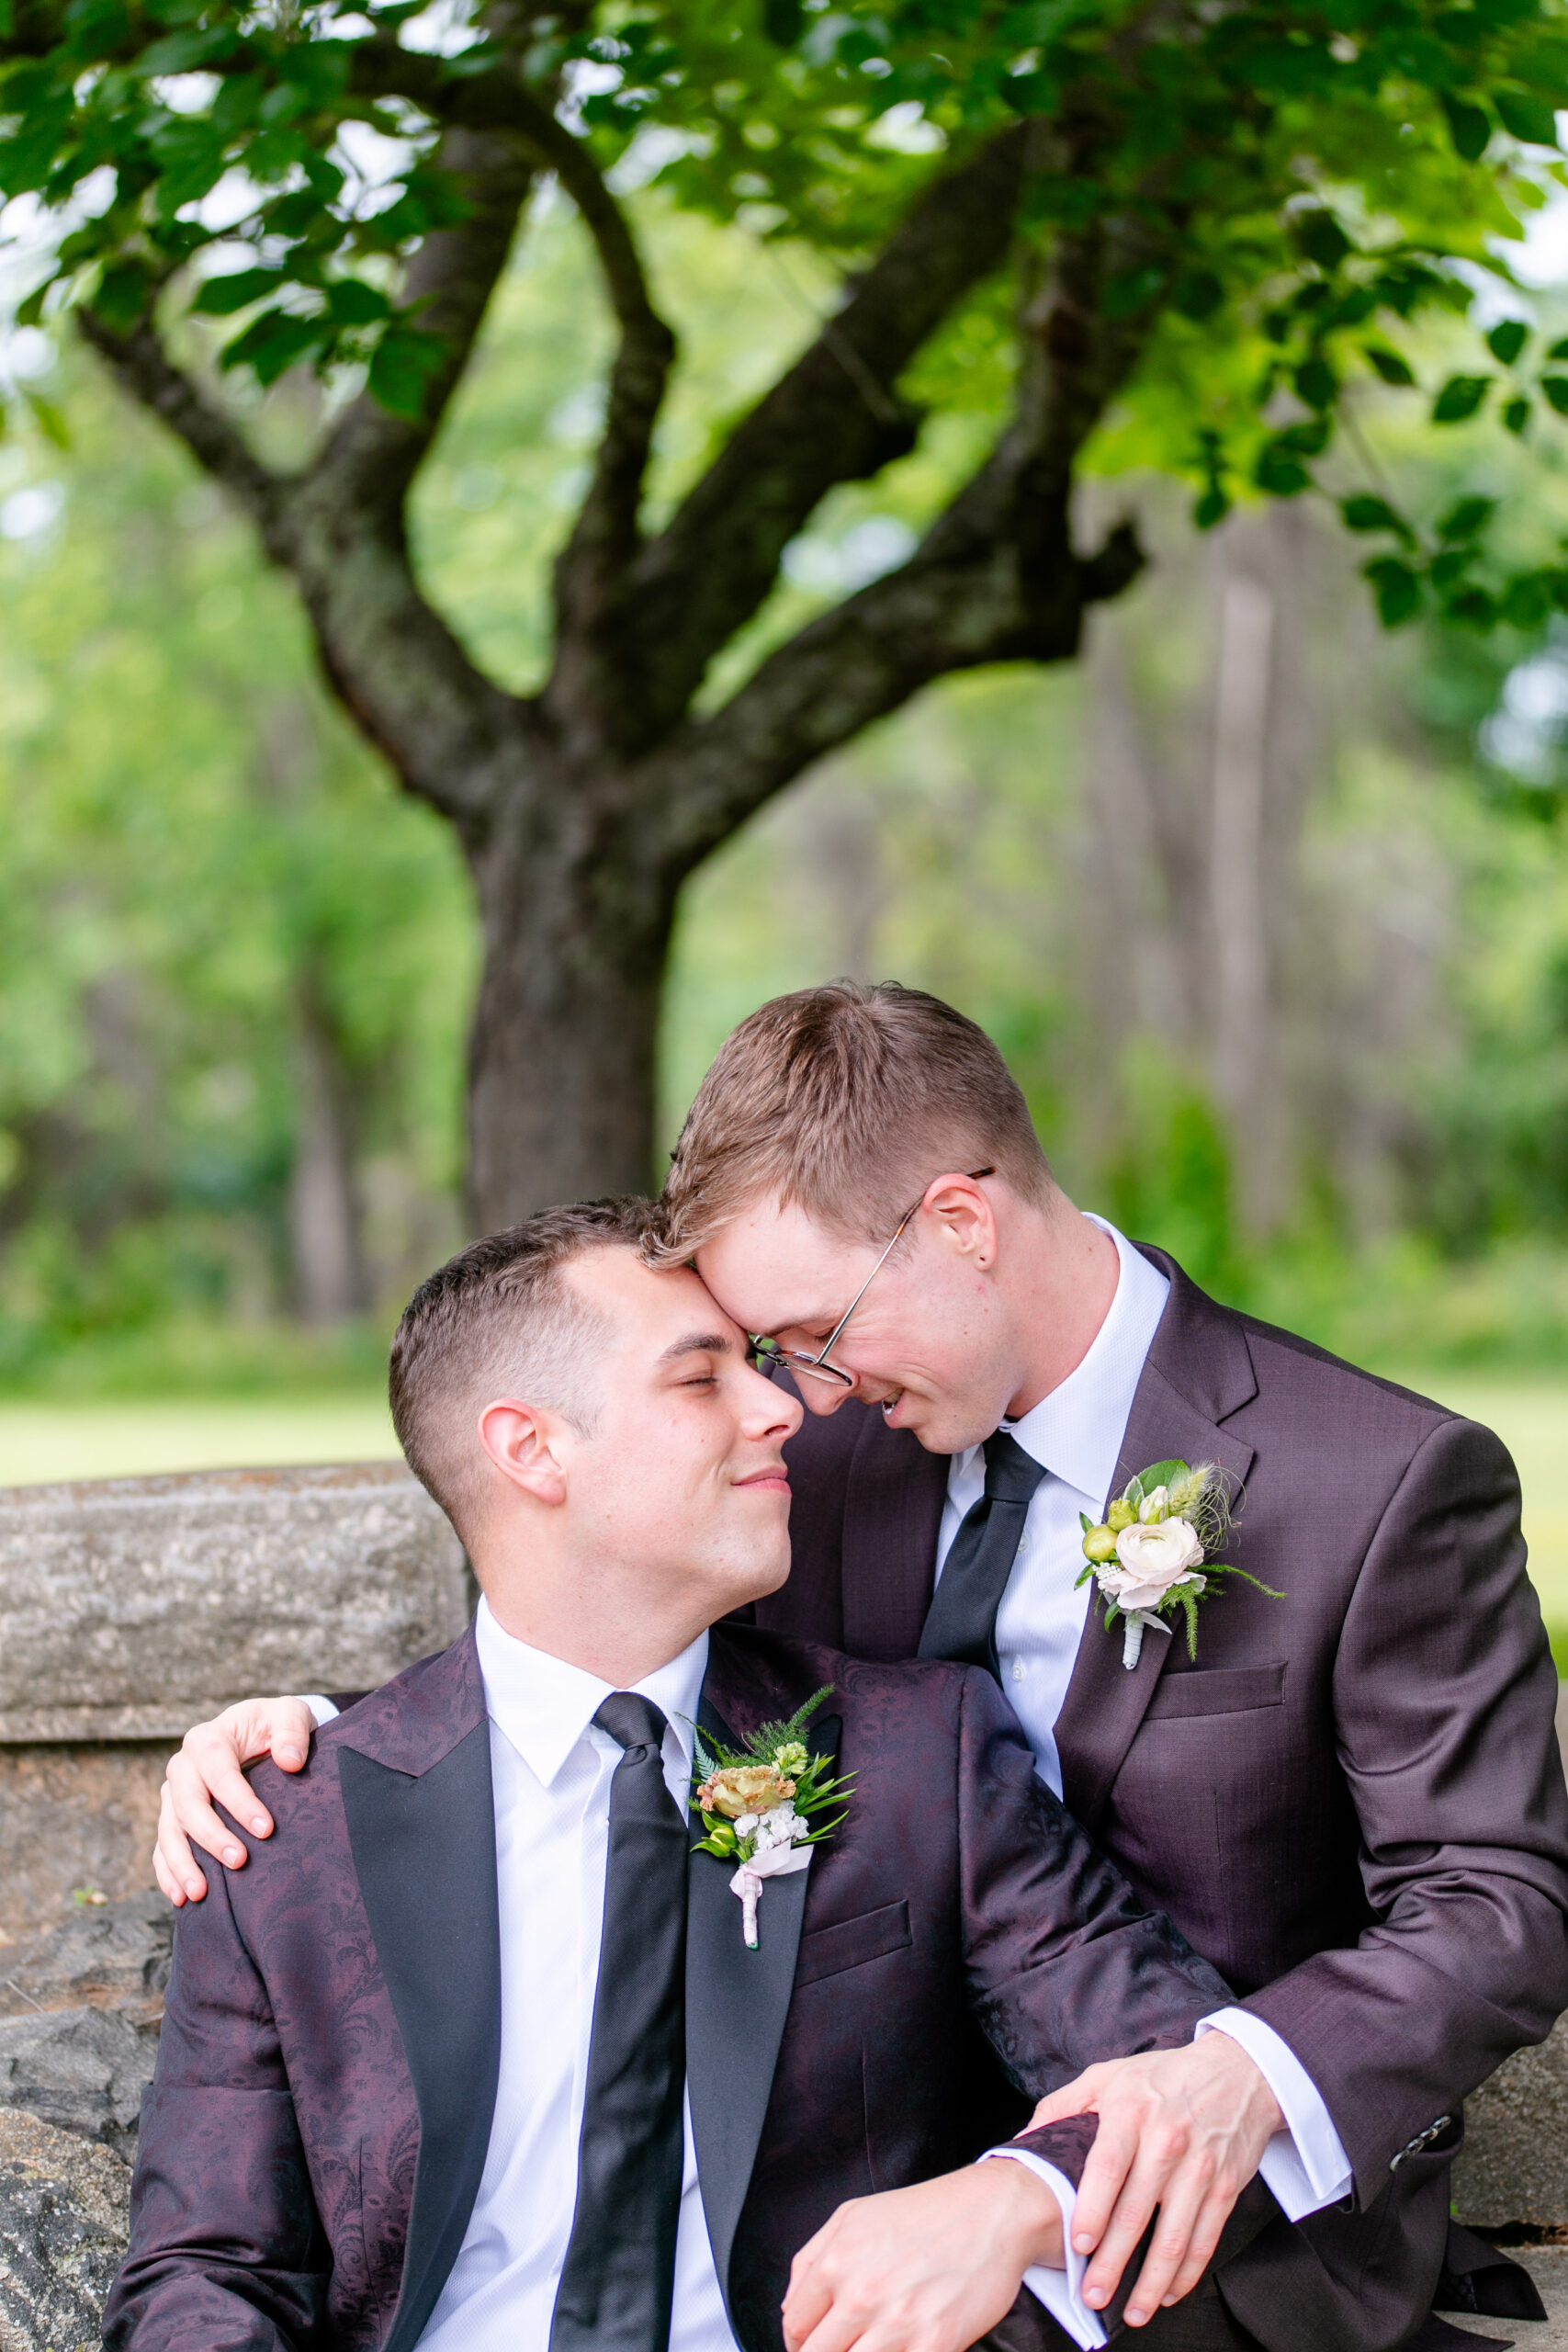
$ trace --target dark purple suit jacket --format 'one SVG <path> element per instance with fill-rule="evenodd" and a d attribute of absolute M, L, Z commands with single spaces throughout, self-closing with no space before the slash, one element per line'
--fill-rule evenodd
<path fill-rule="evenodd" d="M 1207 1298 L 1164 1252 L 1145 1250 L 1172 1289 L 1135 1396 L 1112 1490 L 1155 1460 L 1215 1461 L 1246 1485 L 1246 1508 L 1228 1557 L 1283 1593 L 1276 1601 L 1237 1581 L 1202 1603 L 1196 1662 L 1180 1636 L 1146 1635 L 1135 1671 L 1122 1668 L 1122 1638 L 1091 1609 L 1056 1733 L 1067 1804 L 1149 1903 L 1165 1912 L 1295 2052 L 1325 2098 L 1355 2171 L 1354 2206 L 1268 2231 L 1222 2277 L 1230 2308 L 1273 2352 L 1398 2340 L 1430 2302 L 1445 2252 L 1450 2162 L 1461 2138 L 1461 2101 L 1517 2047 L 1541 2039 L 1568 2002 L 1568 1799 L 1552 1724 L 1557 1682 L 1526 1566 L 1517 1476 L 1504 1446 L 1489 1431 Z M 755 1611 L 759 1623 L 887 1661 L 914 1656 L 933 1589 L 935 1548 L 949 1464 L 853 1402 L 806 1424 L 788 1451 L 795 1489 L 790 1581 Z"/>
<path fill-rule="evenodd" d="M 489 1726 L 471 1634 L 328 1724 L 298 1780 L 264 1764 L 254 1776 L 279 1831 L 180 1917 L 155 2081 L 143 2109 L 130 2250 L 105 2319 L 110 2352 L 280 2352 L 281 2346 L 411 2352 L 461 2245 L 486 2157 L 500 2056 L 500 1961 Z M 728 1866 L 694 1852 L 688 1889 L 688 2070 L 700 2178 L 718 2274 L 745 2352 L 776 2352 L 790 2258 L 843 2199 L 930 2177 L 973 2155 L 974 2025 L 1032 2097 L 1108 2055 L 1182 2042 L 1226 1988 L 1165 1921 L 1149 1913 L 1034 1774 L 1028 1749 L 989 1677 L 969 1668 L 873 1666 L 745 1628 L 714 1633 L 702 1717 L 720 1737 L 787 1715 L 825 1681 L 838 1716 L 814 1736 L 856 1780 L 847 1819 L 804 1873 L 772 1881 L 761 1902 L 760 1951 L 747 1953 Z M 1076 2179 L 1093 2127 L 1069 2122 L 1030 2138 Z M 1023 2297 L 998 2340 L 1021 2347 L 1050 2333 Z"/>

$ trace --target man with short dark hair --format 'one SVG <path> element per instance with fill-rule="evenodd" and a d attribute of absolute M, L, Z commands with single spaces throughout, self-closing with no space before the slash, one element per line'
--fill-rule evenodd
<path fill-rule="evenodd" d="M 1204 1297 L 1169 1258 L 1080 1213 L 1054 1182 L 1020 1094 L 993 1043 L 954 1010 L 914 990 L 842 982 L 778 1000 L 739 1024 L 697 1093 L 665 1192 L 664 1254 L 694 1264 L 728 1315 L 772 1347 L 811 1413 L 788 1451 L 795 1489 L 790 1582 L 757 1605 L 757 1622 L 880 1660 L 958 1657 L 998 1677 L 1029 1738 L 1039 1770 L 1140 1889 L 1221 1967 L 1239 1996 L 1191 2048 L 1093 2072 L 1044 2109 L 1095 2112 L 1100 2130 L 1077 2203 L 1091 2299 L 1115 2278 L 1157 2206 L 1179 2290 L 1206 2257 L 1221 2216 L 1211 2181 L 1261 2165 L 1288 2217 L 1224 2273 L 1223 2292 L 1239 2327 L 1274 2352 L 1360 2340 L 1404 2344 L 1433 2301 L 1529 2317 L 1532 2290 L 1515 2266 L 1449 2222 L 1449 2177 L 1466 2094 L 1568 2005 L 1568 1802 L 1552 1725 L 1556 1679 L 1526 1568 L 1514 1466 L 1492 1433 Z M 1135 1540 L 1109 1525 L 1136 1474 L 1177 1461 L 1247 1495 L 1233 1544 L 1115 1612 L 1116 1570 L 1085 1583 L 1084 1521 L 1117 1556 Z M 299 1705 L 275 1702 L 200 1729 L 172 1766 L 158 1869 L 175 1900 L 203 1886 L 181 1829 L 240 1856 L 209 1815 L 202 1782 L 232 1789 L 239 1756 L 304 1740 Z M 1292 2314 L 1281 2335 L 1272 2285 L 1288 2275 Z M 1184 1589 L 1195 1612 L 1192 1650 L 1173 1603 Z"/>
<path fill-rule="evenodd" d="M 409 2352 L 958 2352 L 982 2337 L 1007 2352 L 1104 2342 L 1061 2235 L 1090 2133 L 1076 2120 L 1032 2132 L 977 2166 L 969 2120 L 974 2027 L 1032 2098 L 1103 2056 L 1183 2041 L 1226 1994 L 1215 1973 L 1134 1896 L 1045 1789 L 989 1677 L 964 1666 L 874 1666 L 717 1619 L 778 1588 L 788 1572 L 786 1442 L 802 1418 L 689 1271 L 648 1268 L 641 1204 L 556 1210 L 461 1252 L 415 1295 L 392 1349 L 392 1406 L 408 1456 L 462 1534 L 485 1597 L 468 1634 L 330 1723 L 299 1778 L 259 1772 L 282 1834 L 180 1923 L 154 2084 L 143 2109 L 130 2250 L 105 2318 L 109 2352 L 284 2352 L 321 2344 Z M 1165 2352 L 1231 2342 L 1218 2297 L 1165 2311 L 1129 2305 Z M 1272 2209 L 1255 2187 L 1233 2243 Z"/>

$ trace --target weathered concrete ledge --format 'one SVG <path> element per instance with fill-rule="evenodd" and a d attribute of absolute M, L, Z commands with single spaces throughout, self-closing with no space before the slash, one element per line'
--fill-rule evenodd
<path fill-rule="evenodd" d="M 0 1490 L 0 1744 L 166 1740 L 238 1696 L 282 1690 L 373 1687 L 457 1636 L 469 1613 L 469 1585 L 462 1550 L 446 1518 L 401 1464 L 376 1464 L 103 1481 Z"/>

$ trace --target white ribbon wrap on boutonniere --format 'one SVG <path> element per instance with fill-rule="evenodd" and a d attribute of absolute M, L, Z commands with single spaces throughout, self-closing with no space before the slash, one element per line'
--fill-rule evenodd
<path fill-rule="evenodd" d="M 1186 1619 L 1189 1656 L 1197 1657 L 1198 1601 L 1227 1577 L 1238 1577 L 1272 1599 L 1284 1597 L 1238 1567 L 1213 1560 L 1213 1554 L 1228 1543 L 1234 1529 L 1234 1505 L 1226 1473 L 1215 1464 L 1190 1465 L 1175 1458 L 1154 1464 L 1132 1479 L 1099 1525 L 1080 1513 L 1087 1566 L 1077 1581 L 1080 1585 L 1092 1575 L 1107 1602 L 1105 1629 L 1123 1619 L 1122 1665 L 1129 1672 L 1138 1666 L 1145 1629 L 1169 1634 L 1174 1628 L 1162 1621 L 1179 1611 Z"/>
<path fill-rule="evenodd" d="M 729 1886 L 741 1902 L 743 1939 L 748 1950 L 759 1948 L 758 1905 L 767 1880 L 806 1870 L 813 1847 L 829 1837 L 846 1815 L 850 1778 L 832 1778 L 829 1758 L 811 1755 L 802 1736 L 810 1716 L 832 1690 L 826 1685 L 786 1722 L 764 1724 L 740 1750 L 705 1745 L 699 1731 L 694 1745 L 695 1773 L 691 1808 L 701 1816 L 705 1834 L 694 1849 L 737 1863 Z M 832 1819 L 813 1823 L 813 1817 L 838 1806 Z"/>

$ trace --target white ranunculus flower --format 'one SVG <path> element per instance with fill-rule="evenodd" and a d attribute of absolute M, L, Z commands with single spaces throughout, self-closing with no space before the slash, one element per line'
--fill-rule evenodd
<path fill-rule="evenodd" d="M 1191 1573 L 1203 1562 L 1203 1550 L 1195 1530 L 1184 1520 L 1169 1519 L 1152 1524 L 1134 1524 L 1120 1531 L 1116 1539 L 1117 1563 L 1098 1568 L 1097 1575 L 1102 1590 L 1125 1611 L 1155 1607 L 1175 1585 L 1193 1581 L 1201 1589 L 1204 1580 Z"/>

